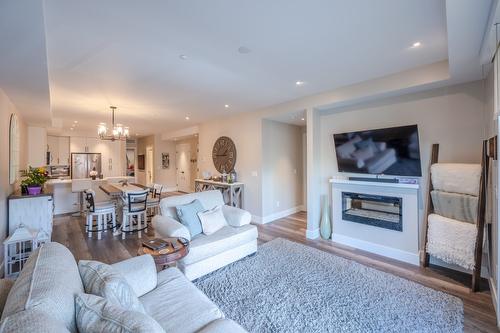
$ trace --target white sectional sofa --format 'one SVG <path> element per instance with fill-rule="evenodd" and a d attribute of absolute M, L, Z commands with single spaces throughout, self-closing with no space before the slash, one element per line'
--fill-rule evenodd
<path fill-rule="evenodd" d="M 155 216 L 152 222 L 156 233 L 159 238 L 166 237 L 183 237 L 190 240 L 190 246 L 189 255 L 177 262 L 177 267 L 185 274 L 188 279 L 193 280 L 256 252 L 258 232 L 256 226 L 250 224 L 251 216 L 249 212 L 241 209 L 225 205 L 220 191 L 215 190 L 170 197 L 161 200 L 160 205 L 161 216 Z M 210 209 L 218 206 L 222 206 L 223 213 L 228 225 L 211 235 L 198 234 L 192 240 L 189 230 L 179 222 L 176 210 L 177 206 L 190 203 L 196 199 L 199 200 L 205 209 Z"/>
<path fill-rule="evenodd" d="M 0 323 L 0 333 L 57 333 L 78 332 L 75 315 L 75 295 L 85 292 L 76 261 L 70 251 L 59 243 L 46 243 L 31 255 L 17 280 L 12 286 L 2 283 L 3 288 L 0 292 L 0 301 L 8 293 L 5 305 L 2 310 L 2 319 Z M 157 273 L 153 258 L 147 255 L 132 258 L 111 266 L 122 275 L 143 304 L 147 314 L 158 323 L 165 332 L 188 333 L 192 332 L 207 333 L 219 333 L 223 332 L 242 333 L 246 331 L 233 321 L 226 319 L 220 309 L 199 290 L 176 268 L 170 268 Z"/>

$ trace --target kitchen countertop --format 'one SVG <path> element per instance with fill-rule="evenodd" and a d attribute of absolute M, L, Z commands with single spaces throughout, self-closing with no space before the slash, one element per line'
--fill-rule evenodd
<path fill-rule="evenodd" d="M 47 185 L 53 185 L 51 186 L 62 184 L 72 184 L 72 179 L 51 179 L 46 182 Z M 125 176 L 121 177 L 110 177 L 99 179 L 98 177 L 96 180 L 92 180 L 92 182 L 97 182 L 95 183 L 102 182 L 111 180 L 122 179 L 128 179 L 128 181 L 130 181 L 134 179 L 134 177 L 130 177 Z"/>
<path fill-rule="evenodd" d="M 53 197 L 53 195 L 52 191 L 48 190 L 45 187 L 43 191 L 43 192 L 37 195 L 34 195 L 22 194 L 20 190 L 15 191 L 15 192 L 8 196 L 8 199 L 11 200 L 16 199 L 33 198 L 40 197 L 44 197 L 48 196 Z"/>

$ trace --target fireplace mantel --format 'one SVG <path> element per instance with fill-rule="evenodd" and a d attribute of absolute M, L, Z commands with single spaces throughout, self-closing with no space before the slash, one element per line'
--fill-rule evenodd
<path fill-rule="evenodd" d="M 331 179 L 332 195 L 332 240 L 338 243 L 416 265 L 419 265 L 419 202 L 418 198 L 419 184 L 388 183 L 364 181 L 358 181 L 343 179 Z M 386 223 L 364 223 L 363 218 L 354 216 L 359 213 L 363 216 L 370 215 L 367 220 L 373 220 L 372 217 L 385 218 L 384 215 L 390 215 L 390 212 L 402 221 L 402 228 L 388 228 Z M 359 197 L 348 195 L 354 193 L 362 195 Z M 380 198 L 380 203 L 377 207 L 377 198 Z M 362 200 L 364 194 L 367 201 Z"/>

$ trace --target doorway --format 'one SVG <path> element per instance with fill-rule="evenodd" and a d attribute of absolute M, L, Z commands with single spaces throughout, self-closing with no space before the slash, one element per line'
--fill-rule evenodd
<path fill-rule="evenodd" d="M 178 191 L 185 192 L 187 193 L 192 192 L 191 179 L 191 145 L 188 143 L 184 143 L 176 145 L 176 167 L 177 185 Z"/>
<path fill-rule="evenodd" d="M 146 151 L 146 182 L 147 186 L 151 186 L 153 184 L 154 176 L 154 156 L 153 149 L 152 147 L 148 147 Z"/>

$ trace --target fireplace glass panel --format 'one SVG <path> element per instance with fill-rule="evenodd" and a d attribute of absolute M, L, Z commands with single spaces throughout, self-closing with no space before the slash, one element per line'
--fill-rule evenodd
<path fill-rule="evenodd" d="M 402 231 L 402 198 L 387 196 L 374 195 L 346 192 L 342 192 L 342 208 L 343 206 L 342 216 L 343 220 L 364 224 L 397 231 Z"/>

